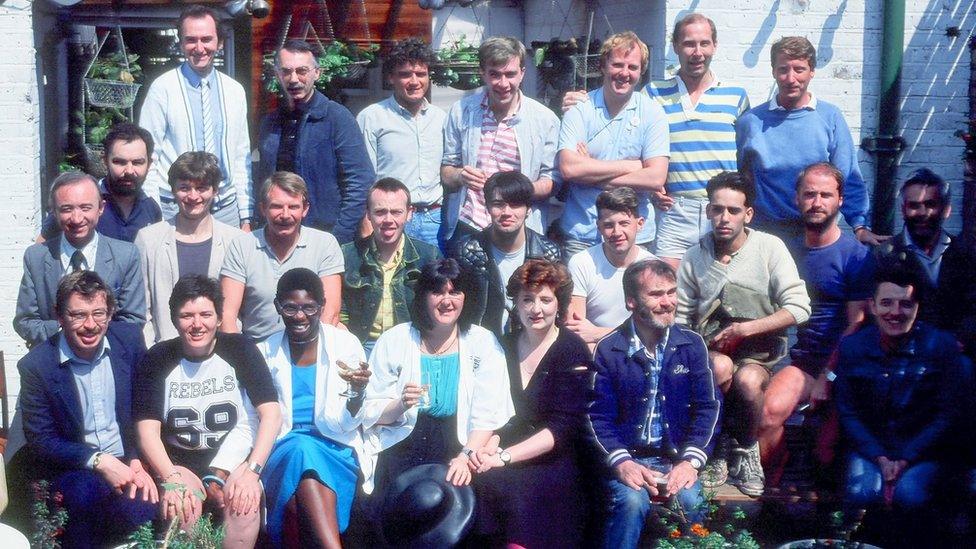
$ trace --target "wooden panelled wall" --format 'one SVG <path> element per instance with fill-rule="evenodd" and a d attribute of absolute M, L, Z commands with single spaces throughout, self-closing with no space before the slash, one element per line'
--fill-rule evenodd
<path fill-rule="evenodd" d="M 419 7 L 417 0 L 270 0 L 271 12 L 268 18 L 252 20 L 252 40 L 251 63 L 253 77 L 251 82 L 253 97 L 260 98 L 260 112 L 264 112 L 268 99 L 262 88 L 261 81 L 263 54 L 274 51 L 286 38 L 303 38 L 303 30 L 306 26 L 306 21 L 311 22 L 316 34 L 324 41 L 329 39 L 329 29 L 323 9 L 327 7 L 329 21 L 335 38 L 365 45 L 369 43 L 380 44 L 384 51 L 392 41 L 414 36 L 430 40 L 431 34 L 432 12 Z M 365 6 L 365 22 L 362 14 Z"/>

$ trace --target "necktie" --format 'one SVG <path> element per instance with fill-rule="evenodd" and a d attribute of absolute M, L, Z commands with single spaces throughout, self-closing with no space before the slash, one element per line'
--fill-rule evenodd
<path fill-rule="evenodd" d="M 204 147 L 204 151 L 209 153 L 216 154 L 214 128 L 214 123 L 211 100 L 211 85 L 209 80 L 202 80 L 201 85 L 201 97 L 202 105 L 201 112 L 203 127 Z"/>
<path fill-rule="evenodd" d="M 83 270 L 85 262 L 85 258 L 81 250 L 75 250 L 72 254 L 70 260 L 70 264 L 73 272 Z"/>

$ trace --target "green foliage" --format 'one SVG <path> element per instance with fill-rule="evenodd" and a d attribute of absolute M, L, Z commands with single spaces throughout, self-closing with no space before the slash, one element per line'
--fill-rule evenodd
<path fill-rule="evenodd" d="M 459 39 L 451 43 L 447 48 L 443 48 L 436 52 L 437 61 L 430 69 L 431 81 L 438 85 L 449 86 L 464 90 L 476 88 L 482 84 L 479 68 L 478 51 L 478 46 L 468 43 L 465 36 L 461 35 Z"/>
<path fill-rule="evenodd" d="M 32 497 L 33 503 L 31 509 L 32 529 L 30 537 L 30 544 L 33 549 L 59 549 L 61 545 L 60 539 L 64 526 L 67 522 L 68 516 L 62 505 L 63 497 L 61 493 L 50 494 L 50 486 L 46 480 L 42 480 L 32 483 Z"/>
<path fill-rule="evenodd" d="M 364 68 L 374 63 L 380 46 L 375 44 L 364 47 L 360 47 L 350 42 L 334 41 L 324 46 L 324 50 L 316 57 L 321 74 L 315 84 L 317 89 L 324 91 L 334 80 L 350 77 L 353 67 L 358 66 Z M 273 93 L 279 93 L 283 91 L 276 76 L 275 63 L 275 53 L 264 54 L 262 79 L 268 92 Z"/>
<path fill-rule="evenodd" d="M 725 508 L 720 510 L 714 499 L 714 492 L 705 492 L 705 500 L 701 504 L 706 516 L 702 523 L 689 524 L 675 497 L 670 499 L 667 505 L 662 508 L 659 514 L 659 523 L 667 535 L 656 541 L 655 549 L 721 549 L 731 547 L 742 549 L 759 549 L 760 545 L 745 527 L 746 513 L 738 506 L 729 513 Z"/>
<path fill-rule="evenodd" d="M 106 56 L 96 59 L 93 64 L 87 75 L 88 78 L 116 81 L 131 84 L 137 82 L 141 82 L 143 78 L 142 68 L 138 62 L 139 54 L 127 54 L 128 64 L 127 68 L 122 52 L 114 52 Z"/>

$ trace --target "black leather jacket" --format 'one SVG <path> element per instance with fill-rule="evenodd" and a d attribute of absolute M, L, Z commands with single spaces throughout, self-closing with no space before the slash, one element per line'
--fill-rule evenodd
<path fill-rule="evenodd" d="M 456 249 L 457 260 L 462 268 L 472 270 L 479 286 L 475 296 L 471 297 L 464 307 L 473 307 L 473 322 L 491 330 L 499 339 L 509 330 L 502 325 L 502 313 L 506 305 L 504 292 L 508 281 L 501 281 L 498 268 L 489 252 L 491 244 L 489 227 L 470 237 L 461 241 Z M 556 262 L 560 260 L 561 254 L 558 246 L 540 234 L 526 228 L 526 248 L 525 259 L 540 259 Z"/>

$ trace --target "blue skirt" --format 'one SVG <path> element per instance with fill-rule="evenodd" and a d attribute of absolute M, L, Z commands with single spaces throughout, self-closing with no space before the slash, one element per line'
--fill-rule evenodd
<path fill-rule="evenodd" d="M 359 470 L 357 458 L 352 448 L 329 439 L 316 432 L 305 430 L 293 430 L 275 444 L 262 476 L 265 487 L 268 508 L 267 526 L 272 542 L 277 546 L 281 545 L 285 510 L 288 502 L 294 495 L 301 480 L 310 475 L 335 492 L 337 521 L 341 533 L 348 527 L 353 500 L 355 496 Z"/>

